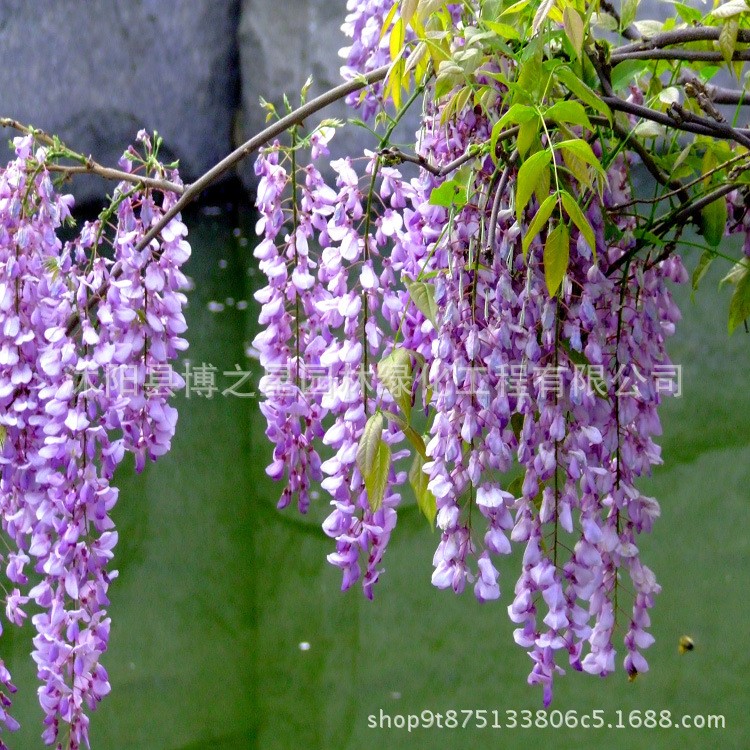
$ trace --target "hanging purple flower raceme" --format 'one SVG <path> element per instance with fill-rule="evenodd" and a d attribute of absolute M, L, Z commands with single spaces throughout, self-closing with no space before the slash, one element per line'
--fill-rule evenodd
<path fill-rule="evenodd" d="M 165 400 L 181 383 L 172 379 L 167 390 L 149 390 L 146 374 L 165 373 L 167 364 L 185 347 L 183 308 L 186 279 L 178 269 L 190 253 L 179 218 L 166 227 L 161 240 L 137 252 L 134 245 L 176 199 L 168 193 L 158 205 L 148 190 L 123 184 L 115 191 L 114 259 L 99 254 L 106 235 L 103 222 L 86 223 L 77 237 L 63 245 L 56 232 L 69 217 L 73 198 L 56 193 L 46 167 L 47 151 L 28 137 L 15 140 L 17 157 L 0 176 L 0 266 L 3 280 L 0 325 L 3 335 L 0 375 L 3 404 L 0 497 L 3 529 L 18 549 L 8 554 L 6 574 L 14 587 L 6 600 L 6 617 L 21 625 L 32 602 L 41 610 L 30 618 L 36 630 L 33 654 L 41 683 L 39 699 L 45 714 L 44 742 L 54 744 L 65 724 L 71 750 L 88 743 L 88 713 L 110 690 L 106 669 L 99 661 L 109 642 L 108 589 L 117 572 L 109 569 L 117 536 L 110 514 L 118 495 L 109 482 L 126 449 L 134 452 L 140 465 L 144 456 L 154 459 L 168 450 L 177 415 Z M 143 154 L 141 165 L 152 164 L 153 150 L 146 134 L 139 134 Z M 25 565 L 30 565 L 42 579 L 29 591 Z M 6 669 L 2 667 L 3 683 L 12 691 Z M 117 378 L 120 368 L 131 371 L 128 379 Z M 5 721 L 9 729 L 17 726 L 6 712 Z"/>
<path fill-rule="evenodd" d="M 265 373 L 260 382 L 264 398 L 261 408 L 269 424 L 266 433 L 274 444 L 274 459 L 267 472 L 277 480 L 286 475 L 286 484 L 279 506 L 284 507 L 296 496 L 300 511 L 307 511 L 309 482 L 317 480 L 332 497 L 333 510 L 322 527 L 336 542 L 336 551 L 328 555 L 331 563 L 342 570 L 342 588 L 348 588 L 362 577 L 361 555 L 365 555 L 363 586 L 368 597 L 379 575 L 379 566 L 396 519 L 395 508 L 401 496 L 388 489 L 379 508 L 371 508 L 357 461 L 357 447 L 375 400 L 368 396 L 372 366 L 377 360 L 382 335 L 377 320 L 378 302 L 382 287 L 374 266 L 378 254 L 378 241 L 369 230 L 367 247 L 359 235 L 365 224 L 368 199 L 360 177 L 348 158 L 332 162 L 337 186 L 328 186 L 313 163 L 300 167 L 293 177 L 285 169 L 296 161 L 281 162 L 278 144 L 260 157 L 255 168 L 260 177 L 257 203 L 261 216 L 257 228 L 263 239 L 254 252 L 269 283 L 255 295 L 262 304 L 260 322 L 267 327 L 254 340 Z M 327 149 L 327 141 L 334 132 L 322 129 L 311 136 L 313 160 Z M 334 455 L 322 464 L 313 443 L 319 439 Z M 400 432 L 395 428 L 383 431 L 383 440 L 398 441 Z M 404 481 L 404 474 L 392 472 L 391 482 Z M 290 191 L 298 204 L 285 208 Z M 368 171 L 376 169 L 376 161 L 370 161 Z"/>
<path fill-rule="evenodd" d="M 347 15 L 342 26 L 343 33 L 352 40 L 350 45 L 341 49 L 338 54 L 347 61 L 341 68 L 341 75 L 346 80 L 362 75 L 390 62 L 389 35 L 381 33 L 385 21 L 396 0 L 347 0 Z M 358 92 L 349 95 L 345 101 L 349 106 L 362 109 L 362 115 L 365 120 L 371 119 L 382 105 L 383 84 L 376 84 L 364 93 Z"/>
<path fill-rule="evenodd" d="M 568 209 L 557 208 L 551 224 L 528 243 L 523 241 L 545 195 L 531 195 L 523 211 L 514 206 L 521 157 L 500 141 L 492 155 L 487 149 L 497 122 L 506 114 L 504 77 L 512 75 L 511 64 L 503 59 L 474 74 L 483 87 L 482 103 L 445 113 L 455 97 L 426 98 L 415 154 L 405 160 L 428 166 L 411 178 L 397 148 L 367 153 L 371 190 L 367 193 L 350 159 L 333 162 L 337 186 L 327 186 L 310 166 L 297 217 L 301 227 L 310 224 L 305 263 L 314 258 L 317 274 L 299 331 L 287 327 L 276 355 L 286 362 L 290 350 L 313 337 L 315 361 L 329 370 L 332 388 L 319 402 L 328 420 L 322 442 L 335 454 L 322 464 L 323 486 L 332 496 L 334 508 L 323 528 L 337 543 L 329 560 L 342 570 L 344 590 L 362 577 L 361 552 L 369 549 L 364 588 L 368 596 L 395 520 L 396 487 L 406 479 L 395 463 L 412 450 L 417 456 L 410 480 L 429 517 L 430 501 L 441 536 L 434 558 L 433 584 L 461 593 L 469 582 L 482 602 L 501 597 L 499 565 L 515 544 L 523 550 L 522 568 L 507 606 L 517 644 L 528 650 L 532 663 L 528 683 L 541 685 L 548 706 L 564 660 L 574 669 L 602 676 L 614 671 L 623 644 L 622 663 L 631 680 L 649 668 L 644 652 L 651 644 L 648 613 L 660 588 L 653 573 L 640 558 L 639 535 L 650 531 L 659 513 L 658 502 L 640 493 L 636 482 L 660 462 L 658 405 L 673 391 L 663 385 L 674 370 L 664 347 L 680 317 L 668 287 L 687 278 L 679 259 L 636 255 L 634 218 L 617 210 L 631 200 L 628 159 L 607 142 L 594 142 L 592 154 L 607 167 L 599 190 L 579 179 L 546 133 L 536 148 L 547 149 L 556 180 L 574 200 L 591 232 L 584 234 Z M 388 33 L 379 34 L 391 4 L 349 2 L 345 32 L 353 38 L 344 75 L 360 74 L 388 61 Z M 382 504 L 371 507 L 358 455 L 374 445 L 367 427 L 380 418 L 378 439 L 387 442 L 390 464 Z M 559 289 L 551 296 L 545 258 L 548 233 L 564 221 L 570 253 Z M 261 166 L 261 227 L 282 226 L 282 187 L 269 189 L 277 155 Z M 393 373 L 383 381 L 370 372 L 383 363 L 404 368 L 404 390 L 397 397 Z M 349 102 L 371 115 L 384 103 L 379 89 Z M 427 434 L 417 435 L 410 422 L 411 408 L 424 411 Z M 744 232 L 746 211 L 740 195 L 730 196 L 737 224 Z M 459 46 L 462 8 L 450 6 Z M 290 449 L 271 431 L 282 464 Z M 351 374 L 364 368 L 370 392 Z M 258 339 L 276 338 L 271 325 Z M 279 294 L 285 308 L 296 297 Z"/>

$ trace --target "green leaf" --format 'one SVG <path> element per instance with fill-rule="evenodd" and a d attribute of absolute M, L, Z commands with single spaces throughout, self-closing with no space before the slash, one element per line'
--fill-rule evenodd
<path fill-rule="evenodd" d="M 544 249 L 544 266 L 546 283 L 550 296 L 554 297 L 560 286 L 567 270 L 569 259 L 570 239 L 568 230 L 565 224 L 561 222 L 548 234 Z"/>
<path fill-rule="evenodd" d="M 382 40 L 391 24 L 395 16 L 398 7 L 396 3 L 394 3 L 384 20 L 384 22 L 380 32 L 380 39 Z"/>
<path fill-rule="evenodd" d="M 612 117 L 611 111 L 607 104 L 603 102 L 595 92 L 589 87 L 567 66 L 561 66 L 555 69 L 555 74 L 560 82 L 564 84 L 570 92 L 576 96 L 582 101 L 607 118 L 611 121 Z"/>
<path fill-rule="evenodd" d="M 570 171 L 578 182 L 587 187 L 592 188 L 593 184 L 592 178 L 589 167 L 574 153 L 569 150 L 562 150 L 563 160 L 565 165 Z"/>
<path fill-rule="evenodd" d="M 528 121 L 537 116 L 537 111 L 532 107 L 516 103 L 512 105 L 509 109 L 501 118 L 494 127 L 500 130 L 510 124 L 521 124 Z"/>
<path fill-rule="evenodd" d="M 397 59 L 403 48 L 405 37 L 404 19 L 399 18 L 395 23 L 390 34 L 389 43 L 390 59 L 393 61 Z"/>
<path fill-rule="evenodd" d="M 420 456 L 421 455 L 425 459 L 427 458 L 426 447 L 423 437 L 410 426 L 407 425 L 402 428 L 404 434 Z"/>
<path fill-rule="evenodd" d="M 534 192 L 535 197 L 540 205 L 547 197 L 550 193 L 551 183 L 551 170 L 549 167 L 545 167 L 540 173 Z"/>
<path fill-rule="evenodd" d="M 356 457 L 356 462 L 362 474 L 365 478 L 372 473 L 378 448 L 378 445 L 382 438 L 382 433 L 384 422 L 382 413 L 378 411 L 370 417 L 366 423 L 358 445 Z"/>
<path fill-rule="evenodd" d="M 437 319 L 438 309 L 435 300 L 435 290 L 433 285 L 425 282 L 417 281 L 407 281 L 405 284 L 410 298 L 426 319 L 430 321 L 435 329 L 438 329 Z"/>
<path fill-rule="evenodd" d="M 639 1 L 640 0 L 623 0 L 621 8 L 621 28 L 625 29 L 632 24 L 636 17 Z"/>
<path fill-rule="evenodd" d="M 745 272 L 737 283 L 734 293 L 730 302 L 729 310 L 728 329 L 730 335 L 733 333 L 737 326 L 746 320 L 750 315 L 750 268 L 745 264 Z"/>
<path fill-rule="evenodd" d="M 485 21 L 485 26 L 502 38 L 513 40 L 519 40 L 520 36 L 517 30 L 512 25 L 491 21 Z"/>
<path fill-rule="evenodd" d="M 564 153 L 568 152 L 595 168 L 602 177 L 606 179 L 606 173 L 600 161 L 595 155 L 589 144 L 585 141 L 581 139 L 573 139 L 557 143 L 555 148 L 562 149 Z"/>
<path fill-rule="evenodd" d="M 501 17 L 507 15 L 514 13 L 519 12 L 529 5 L 529 0 L 519 0 L 507 8 L 501 13 Z"/>
<path fill-rule="evenodd" d="M 626 60 L 614 66 L 611 72 L 611 80 L 613 89 L 617 91 L 631 84 L 635 78 L 648 70 L 650 62 L 641 60 L 636 59 L 632 60 Z"/>
<path fill-rule="evenodd" d="M 592 251 L 595 259 L 596 257 L 596 244 L 594 231 L 575 199 L 567 191 L 562 191 L 561 196 L 564 209 L 584 237 Z"/>
<path fill-rule="evenodd" d="M 717 247 L 723 239 L 728 217 L 728 212 L 726 198 L 723 197 L 713 202 L 702 209 L 700 217 L 700 230 L 707 243 L 713 247 Z"/>
<path fill-rule="evenodd" d="M 699 285 L 709 268 L 716 255 L 710 251 L 704 251 L 701 256 L 692 276 L 692 288 L 693 292 L 697 291 Z"/>
<path fill-rule="evenodd" d="M 682 20 L 691 25 L 698 24 L 702 21 L 703 16 L 699 9 L 695 8 L 683 3 L 674 3 L 677 12 Z"/>
<path fill-rule="evenodd" d="M 554 194 L 547 197 L 532 220 L 522 241 L 522 249 L 524 258 L 526 257 L 530 245 L 533 240 L 547 223 L 557 202 L 557 195 Z"/>
<path fill-rule="evenodd" d="M 467 194 L 466 185 L 455 179 L 444 181 L 441 185 L 431 191 L 429 202 L 432 205 L 447 207 L 454 205 L 460 208 L 466 204 L 467 200 Z"/>
<path fill-rule="evenodd" d="M 403 432 L 405 436 L 418 453 L 426 459 L 426 446 L 423 438 L 409 425 L 406 422 L 402 416 L 392 412 L 386 411 L 382 413 L 387 420 L 398 425 L 399 429 Z"/>
<path fill-rule="evenodd" d="M 390 447 L 381 438 L 377 444 L 371 472 L 364 477 L 365 487 L 368 494 L 368 501 L 371 509 L 374 513 L 381 507 L 386 491 L 391 464 L 391 454 Z"/>
<path fill-rule="evenodd" d="M 521 166 L 519 170 L 517 179 L 516 202 L 516 217 L 520 223 L 522 214 L 535 190 L 543 171 L 551 163 L 551 152 L 547 149 L 534 154 L 527 158 Z"/>
<path fill-rule="evenodd" d="M 411 356 L 408 350 L 396 346 L 389 355 L 379 362 L 377 366 L 377 373 L 379 379 L 398 405 L 408 422 L 411 417 L 413 376 Z"/>
<path fill-rule="evenodd" d="M 585 30 L 583 21 L 579 13 L 570 6 L 566 6 L 563 11 L 563 22 L 565 31 L 578 58 L 581 59 L 585 35 Z"/>
<path fill-rule="evenodd" d="M 546 119 L 551 119 L 559 123 L 566 123 L 583 126 L 592 131 L 593 127 L 589 119 L 583 106 L 578 102 L 570 100 L 566 100 L 557 102 L 544 113 Z"/>
<path fill-rule="evenodd" d="M 429 480 L 423 470 L 424 462 L 424 458 L 419 454 L 415 454 L 414 459 L 408 475 L 409 481 L 415 495 L 418 506 L 423 514 L 427 519 L 431 526 L 434 525 L 437 511 L 436 504 L 436 499 L 432 492 L 427 487 Z"/>
<path fill-rule="evenodd" d="M 519 130 L 516 142 L 516 147 L 520 156 L 524 156 L 529 150 L 533 144 L 538 139 L 539 131 L 539 118 L 535 117 L 527 122 L 523 123 L 519 126 Z"/>
<path fill-rule="evenodd" d="M 0 449 L 1 451 L 4 447 L 7 436 L 7 429 L 4 425 L 0 425 Z"/>
<path fill-rule="evenodd" d="M 409 24 L 419 3 L 419 0 L 402 0 L 400 14 L 405 24 Z"/>
<path fill-rule="evenodd" d="M 750 271 L 750 261 L 743 259 L 736 263 L 727 275 L 720 280 L 719 284 L 719 288 L 727 284 L 737 285 Z"/>
<path fill-rule="evenodd" d="M 556 0 L 542 0 L 535 14 L 532 24 L 532 35 L 536 34 L 540 31 L 541 27 L 555 4 Z"/>
<path fill-rule="evenodd" d="M 728 65 L 731 64 L 736 45 L 739 26 L 737 18 L 730 18 L 724 24 L 721 30 L 717 44 L 724 60 Z"/>
<path fill-rule="evenodd" d="M 711 14 L 715 18 L 721 19 L 734 17 L 750 10 L 746 1 L 747 0 L 727 0 L 729 1 L 712 10 Z"/>

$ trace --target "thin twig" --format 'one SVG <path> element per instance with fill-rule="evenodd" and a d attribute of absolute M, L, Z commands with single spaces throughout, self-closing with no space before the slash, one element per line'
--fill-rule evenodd
<path fill-rule="evenodd" d="M 617 50 L 613 51 L 610 57 L 610 62 L 614 65 L 624 61 L 637 59 L 646 60 L 678 60 L 692 62 L 699 62 L 704 61 L 722 63 L 726 60 L 720 51 L 676 49 L 643 49 L 630 52 L 624 52 Z M 734 50 L 731 61 L 745 61 L 750 60 L 750 49 Z"/>
<path fill-rule="evenodd" d="M 616 48 L 612 51 L 612 55 L 621 55 L 640 51 L 658 49 L 674 45 L 702 41 L 718 40 L 723 28 L 712 26 L 692 26 L 684 28 L 658 33 L 650 37 L 643 38 L 638 42 Z M 750 43 L 750 29 L 738 29 L 737 42 L 742 43 Z"/>
<path fill-rule="evenodd" d="M 311 100 L 263 130 L 248 140 L 203 174 L 194 182 L 186 186 L 182 195 L 175 203 L 144 236 L 135 248 L 136 253 L 143 250 L 154 240 L 168 223 L 197 198 L 200 194 L 243 160 L 256 152 L 270 141 L 286 132 L 291 127 L 301 124 L 308 118 L 346 96 L 384 79 L 390 67 L 386 65 L 338 86 Z M 106 293 L 110 282 L 104 282 L 98 291 L 88 299 L 83 312 L 88 313 Z M 69 317 L 66 327 L 66 332 L 69 336 L 76 328 L 81 320 L 77 312 Z M 122 274 L 122 268 L 119 262 L 113 265 L 110 274 L 110 279 L 116 279 Z"/>
<path fill-rule="evenodd" d="M 659 167 L 650 151 L 634 136 L 633 132 L 627 130 L 615 121 L 613 121 L 612 128 L 616 135 L 624 141 L 625 147 L 635 152 L 640 158 L 646 168 L 656 181 L 663 185 L 673 189 L 678 193 L 683 201 L 687 201 L 689 196 L 681 182 L 675 178 L 671 178 Z M 617 207 L 618 208 L 625 207 L 627 203 Z"/>
<path fill-rule="evenodd" d="M 679 196 L 685 204 L 688 198 L 683 197 L 681 193 L 703 181 L 712 175 L 743 159 L 748 159 L 748 153 L 741 153 L 714 168 L 695 178 L 691 181 L 683 184 L 678 188 L 661 194 L 654 198 L 634 198 L 628 201 L 615 205 L 610 210 L 614 212 L 619 212 L 629 207 L 639 204 L 653 204 L 658 203 L 669 198 Z M 743 171 L 740 167 L 739 171 Z M 748 168 L 746 164 L 745 169 Z"/>
<path fill-rule="evenodd" d="M 704 195 L 689 205 L 683 207 L 661 218 L 653 227 L 652 234 L 659 236 L 665 236 L 673 227 L 681 227 L 690 220 L 694 220 L 696 216 L 702 209 L 736 189 L 740 185 L 736 183 L 727 183 Z M 605 272 L 606 277 L 610 276 L 627 263 L 647 244 L 645 239 L 639 239 L 631 250 L 625 253 L 612 263 Z"/>
<path fill-rule="evenodd" d="M 736 89 L 721 87 L 701 81 L 692 71 L 686 70 L 682 70 L 680 76 L 679 83 L 684 86 L 687 94 L 693 96 L 692 91 L 696 91 L 696 97 L 701 94 L 706 96 L 713 104 L 740 105 L 750 105 L 750 95 L 747 91 Z"/>
<path fill-rule="evenodd" d="M 152 189 L 180 194 L 186 190 L 184 186 L 168 180 L 143 176 L 137 174 L 103 166 L 91 158 L 65 149 L 82 163 L 76 165 L 46 164 L 45 169 L 49 172 L 63 173 L 67 175 L 80 174 L 93 174 L 107 180 L 127 182 L 133 184 L 141 184 Z M 11 128 L 25 134 L 34 136 L 36 140 L 50 147 L 61 145 L 45 132 L 26 125 L 13 118 L 0 118 L 0 127 Z"/>
<path fill-rule="evenodd" d="M 605 96 L 601 98 L 610 108 L 639 118 L 657 123 L 666 127 L 725 140 L 733 140 L 745 146 L 750 140 L 750 130 L 724 126 L 720 123 L 695 116 L 689 118 L 681 119 L 645 106 L 626 101 L 616 96 Z"/>
<path fill-rule="evenodd" d="M 393 162 L 403 162 L 412 163 L 424 169 L 428 172 L 437 177 L 443 177 L 458 169 L 466 163 L 477 157 L 482 155 L 481 150 L 475 149 L 469 149 L 466 153 L 446 164 L 441 166 L 433 165 L 424 157 L 418 154 L 412 154 L 405 152 L 398 148 L 394 147 L 388 147 L 383 149 L 379 152 L 386 163 Z M 511 129 L 517 132 L 518 127 Z M 511 136 L 506 135 L 506 138 Z"/>
<path fill-rule="evenodd" d="M 493 199 L 488 236 L 488 248 L 490 252 L 494 252 L 494 249 L 499 211 L 500 203 L 508 183 L 511 170 L 517 160 L 519 155 L 516 149 L 511 154 L 504 169 L 496 189 Z"/>
<path fill-rule="evenodd" d="M 48 172 L 62 173 L 66 175 L 83 174 L 93 174 L 107 180 L 120 181 L 143 186 L 164 192 L 171 192 L 182 195 L 186 188 L 182 185 L 168 180 L 149 177 L 102 166 L 93 161 L 90 165 L 72 165 L 50 164 L 44 166 Z"/>
<path fill-rule="evenodd" d="M 670 105 L 669 112 L 670 116 L 677 122 L 687 122 L 700 125 L 709 129 L 713 129 L 717 137 L 722 136 L 727 139 L 734 140 L 741 145 L 750 148 L 750 137 L 740 129 L 731 127 L 724 120 L 720 121 L 714 118 L 706 118 L 691 112 L 676 102 Z"/>

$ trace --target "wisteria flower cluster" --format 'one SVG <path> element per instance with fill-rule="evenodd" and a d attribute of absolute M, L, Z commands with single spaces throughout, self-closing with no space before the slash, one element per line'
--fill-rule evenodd
<path fill-rule="evenodd" d="M 309 165 L 277 141 L 257 159 L 260 244 L 254 252 L 269 283 L 257 293 L 262 331 L 255 340 L 263 366 L 287 367 L 286 381 L 268 373 L 262 383 L 268 437 L 275 447 L 268 475 L 285 482 L 280 508 L 296 499 L 300 512 L 308 511 L 311 484 L 318 482 L 330 496 L 331 511 L 322 528 L 336 545 L 327 559 L 342 572 L 342 590 L 360 581 L 368 598 L 384 569 L 383 560 L 407 479 L 420 507 L 441 532 L 434 558 L 433 586 L 461 593 L 469 585 L 480 602 L 506 597 L 516 641 L 532 658 L 528 683 L 542 685 L 544 705 L 550 705 L 554 677 L 564 666 L 604 677 L 620 662 L 631 680 L 648 670 L 649 612 L 661 587 L 640 554 L 639 539 L 661 514 L 658 502 L 639 491 L 638 480 L 660 462 L 658 406 L 673 391 L 660 376 L 673 370 L 665 345 L 680 317 L 669 288 L 688 279 L 674 243 L 646 248 L 631 186 L 631 171 L 647 154 L 622 147 L 645 111 L 643 89 L 634 86 L 617 102 L 603 68 L 606 94 L 600 97 L 573 70 L 573 62 L 544 67 L 544 37 L 536 37 L 537 53 L 513 56 L 521 37 L 504 21 L 483 24 L 484 14 L 441 4 L 349 1 L 344 30 L 352 39 L 343 73 L 349 79 L 391 61 L 396 72 L 398 55 L 434 55 L 421 85 L 424 105 L 413 154 L 390 146 L 387 133 L 377 150 L 331 163 L 335 180 L 326 183 L 317 164 L 332 133 L 312 133 Z M 566 12 L 554 21 L 534 18 L 536 32 L 548 27 L 553 52 L 560 49 L 562 28 L 574 45 L 579 25 Z M 393 104 L 382 86 L 349 100 L 368 118 Z M 522 550 L 521 572 L 514 585 L 501 586 L 499 564 L 514 548 Z M 747 232 L 746 192 L 739 187 L 729 198 L 736 214 L 732 231 Z M 725 189 L 714 203 L 703 201 L 702 222 L 709 225 L 725 204 Z M 646 166 L 684 201 L 688 193 L 650 162 Z M 572 99 L 550 105 L 546 96 L 559 85 Z M 592 118 L 610 134 L 594 140 Z M 307 387 L 324 373 L 327 389 Z M 609 106 L 620 106 L 626 116 L 614 120 Z M 403 39 L 391 43 L 395 22 Z M 405 113 L 384 116 L 391 126 Z M 502 38 L 487 54 L 492 35 Z M 702 227 L 710 243 L 716 231 Z"/>
<path fill-rule="evenodd" d="M 84 223 L 74 239 L 62 242 L 59 230 L 72 223 L 73 196 L 57 192 L 50 169 L 57 155 L 52 145 L 40 145 L 31 134 L 14 139 L 15 157 L 0 173 L 0 518 L 10 546 L 3 556 L 7 583 L 4 587 L 6 620 L 18 626 L 30 615 L 35 631 L 32 654 L 40 679 L 39 700 L 45 715 L 44 743 L 61 747 L 61 736 L 71 750 L 88 744 L 88 714 L 111 689 L 102 657 L 109 641 L 108 589 L 117 572 L 110 567 L 118 535 L 110 515 L 119 495 L 111 480 L 126 453 L 134 454 L 137 469 L 168 451 L 178 415 L 167 400 L 182 383 L 152 377 L 186 348 L 184 308 L 186 279 L 179 268 L 190 255 L 185 226 L 178 218 L 171 221 L 158 240 L 140 248 L 139 240 L 176 200 L 174 193 L 159 194 L 124 181 L 116 187 L 112 202 L 96 221 Z M 165 176 L 150 138 L 141 131 L 137 149 L 131 147 L 122 160 L 123 169 Z M 6 667 L 0 663 L 0 677 L 4 686 L 0 718 L 10 731 L 19 727 L 10 712 L 10 695 L 16 690 Z"/>

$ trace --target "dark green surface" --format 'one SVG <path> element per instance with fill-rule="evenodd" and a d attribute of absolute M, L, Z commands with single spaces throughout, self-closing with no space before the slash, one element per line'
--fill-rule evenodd
<path fill-rule="evenodd" d="M 341 596 L 338 572 L 324 561 L 332 546 L 317 526 L 328 505 L 322 498 L 312 519 L 274 510 L 279 491 L 262 471 L 270 455 L 256 401 L 219 396 L 180 402 L 180 422 L 172 453 L 137 478 L 127 467 L 120 472 L 121 500 L 114 514 L 121 534 L 116 556 L 121 578 L 112 586 L 112 643 L 105 660 L 114 690 L 93 718 L 92 743 L 95 750 L 301 749 L 462 748 L 746 748 L 749 742 L 748 681 L 750 677 L 748 527 L 750 500 L 750 391 L 747 386 L 750 338 L 739 332 L 729 341 L 726 335 L 726 293 L 720 299 L 710 278 L 693 306 L 682 292 L 685 320 L 672 347 L 675 361 L 684 364 L 684 396 L 663 408 L 665 464 L 647 486 L 662 504 L 662 516 L 653 535 L 642 543 L 644 557 L 664 586 L 653 616 L 656 643 L 650 651 L 651 671 L 630 685 L 621 672 L 605 680 L 571 673 L 556 682 L 554 708 L 584 712 L 600 707 L 613 722 L 615 709 L 669 709 L 674 713 L 725 714 L 728 728 L 723 732 L 676 730 L 462 730 L 380 731 L 367 728 L 368 713 L 477 708 L 504 710 L 540 708 L 540 690 L 526 686 L 529 658 L 513 642 L 505 608 L 516 577 L 517 558 L 502 565 L 503 601 L 480 606 L 470 593 L 460 598 L 430 587 L 431 558 L 438 539 L 412 507 L 400 515 L 373 603 L 364 600 L 359 589 Z M 245 273 L 253 264 L 248 245 L 242 248 L 227 224 L 192 217 L 193 256 L 188 271 L 197 283 L 189 307 L 191 362 L 215 364 L 222 388 L 230 384 L 220 373 L 248 364 L 243 351 L 250 338 L 255 309 L 208 312 L 208 301 L 251 299 L 249 289 L 259 281 Z M 41 747 L 33 668 L 28 655 L 28 633 L 7 630 L 3 648 L 20 688 L 14 704 L 24 727 L 9 746 L 23 750 Z M 679 636 L 692 634 L 697 650 L 682 657 L 676 653 Z"/>

